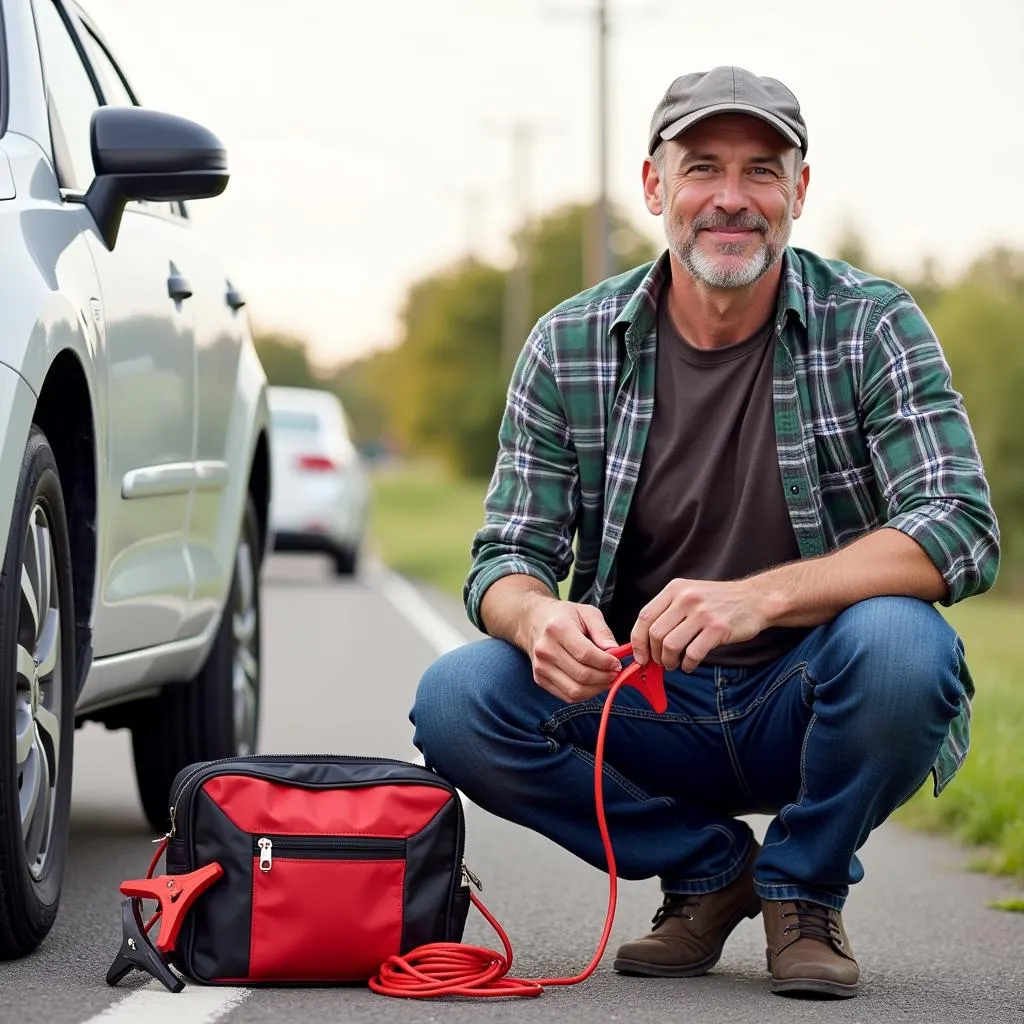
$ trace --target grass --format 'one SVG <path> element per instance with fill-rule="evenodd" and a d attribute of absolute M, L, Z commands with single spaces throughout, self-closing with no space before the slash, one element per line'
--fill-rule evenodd
<path fill-rule="evenodd" d="M 482 522 L 486 481 L 467 481 L 454 479 L 430 465 L 417 465 L 411 468 L 379 469 L 374 473 L 374 498 L 370 530 L 371 542 L 381 560 L 398 573 L 421 580 L 458 597 L 471 564 L 470 547 L 474 532 Z"/>
<path fill-rule="evenodd" d="M 928 784 L 896 814 L 909 827 L 948 833 L 977 849 L 976 867 L 1024 880 L 1024 760 L 1017 747 L 1024 732 L 1024 604 L 986 595 L 942 611 L 963 638 L 977 690 L 973 708 L 971 753 L 959 774 L 936 801 Z M 455 481 L 437 469 L 422 467 L 377 470 L 371 536 L 380 558 L 398 572 L 425 581 L 459 598 L 470 563 L 470 542 L 481 521 L 486 481 Z M 1024 909 L 1024 899 L 1003 901 L 1003 909 Z"/>
<path fill-rule="evenodd" d="M 1024 762 L 1018 745 L 1024 726 L 1024 604 L 984 595 L 943 611 L 964 640 L 968 662 L 978 690 L 973 705 L 971 750 L 963 768 L 937 801 L 927 784 L 898 814 L 910 826 L 946 832 L 979 849 L 974 866 L 994 873 L 1013 876 L 1024 881 Z"/>

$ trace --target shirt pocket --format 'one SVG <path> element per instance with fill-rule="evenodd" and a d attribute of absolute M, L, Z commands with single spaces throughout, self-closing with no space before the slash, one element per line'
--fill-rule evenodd
<path fill-rule="evenodd" d="M 822 508 L 825 531 L 830 545 L 837 546 L 850 541 L 882 524 L 883 515 L 873 467 L 869 463 L 827 472 L 819 472 L 819 495 Z"/>

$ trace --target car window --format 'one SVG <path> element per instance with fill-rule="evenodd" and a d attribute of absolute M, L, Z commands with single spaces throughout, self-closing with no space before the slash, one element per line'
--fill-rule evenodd
<path fill-rule="evenodd" d="M 274 410 L 271 414 L 272 429 L 297 433 L 315 433 L 319 430 L 320 422 L 317 416 L 311 413 L 289 410 Z"/>
<path fill-rule="evenodd" d="M 137 105 L 123 79 L 122 74 L 110 56 L 86 25 L 81 24 L 81 37 L 92 67 L 100 81 L 105 100 L 109 105 L 124 106 L 132 106 Z"/>
<path fill-rule="evenodd" d="M 63 187 L 85 190 L 94 177 L 91 153 L 90 126 L 92 113 L 100 104 L 95 88 L 67 26 L 52 0 L 36 0 L 34 7 L 50 112 L 51 130 L 60 183 Z"/>

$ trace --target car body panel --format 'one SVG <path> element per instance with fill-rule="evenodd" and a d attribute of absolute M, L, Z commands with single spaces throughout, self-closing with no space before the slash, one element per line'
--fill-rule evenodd
<path fill-rule="evenodd" d="M 37 39 L 29 0 L 1 0 L 6 47 L 8 129 L 0 138 L 0 198 L 0 235 L 0 307 L 4 310 L 0 365 L 0 539 L 6 541 L 13 493 L 36 401 L 60 352 L 73 352 L 86 377 L 96 434 L 97 561 L 91 621 L 95 659 L 78 702 L 78 714 L 149 693 L 160 684 L 189 680 L 204 663 L 228 595 L 253 461 L 260 438 L 269 434 L 265 375 L 256 354 L 244 309 L 234 311 L 226 299 L 229 275 L 188 217 L 168 215 L 165 204 L 128 203 L 114 249 L 107 249 L 79 195 L 58 188 Z M 194 295 L 176 303 L 167 291 L 172 271 L 187 277 Z"/>
<path fill-rule="evenodd" d="M 23 459 L 9 456 L 8 452 L 20 441 L 20 452 L 24 451 L 37 399 L 35 394 L 24 379 L 8 366 L 0 364 L 0 436 L 10 440 L 0 451 L 0 527 L 3 545 L 6 547 L 12 509 Z"/>
<path fill-rule="evenodd" d="M 192 577 L 185 550 L 184 535 L 193 483 L 195 399 L 194 311 L 187 301 L 174 301 L 168 294 L 167 278 L 181 267 L 174 234 L 179 229 L 167 219 L 127 208 L 114 250 L 109 252 L 93 230 L 88 233 L 99 277 L 105 345 L 110 429 L 106 433 L 108 473 L 103 485 L 106 501 L 105 524 L 101 533 L 101 587 L 93 643 L 97 658 L 180 638 L 192 589 Z M 77 212 L 91 220 L 83 206 Z"/>
<path fill-rule="evenodd" d="M 4 61 L 6 66 L 7 106 L 6 132 L 23 135 L 49 151 L 50 130 L 34 20 L 30 9 L 24 0 L 3 0 Z"/>
<path fill-rule="evenodd" d="M 17 192 L 15 199 L 0 203 L 0 238 L 21 240 L 20 246 L 0 245 L 0 290 L 3 312 L 3 331 L 0 337 L 0 361 L 20 376 L 37 400 L 56 355 L 66 350 L 74 354 L 87 380 L 96 428 L 105 431 L 106 379 L 95 371 L 103 362 L 102 342 L 94 318 L 92 302 L 99 294 L 94 262 L 86 238 L 80 234 L 73 215 L 86 212 L 76 207 L 70 219 L 68 206 L 62 202 L 47 158 L 36 142 L 9 131 L 0 141 L 0 149 L 8 159 Z M 6 423 L 0 460 L 19 466 L 34 410 L 30 409 L 22 421 Z M 10 504 L 5 515 L 0 516 L 0 540 L 6 546 Z M 102 453 L 97 453 L 98 476 L 103 473 Z"/>

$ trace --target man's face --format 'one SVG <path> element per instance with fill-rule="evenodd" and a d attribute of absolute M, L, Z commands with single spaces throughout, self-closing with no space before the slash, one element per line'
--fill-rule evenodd
<path fill-rule="evenodd" d="M 644 189 L 648 210 L 662 217 L 669 248 L 683 268 L 712 289 L 734 289 L 753 284 L 777 263 L 790 237 L 793 220 L 801 214 L 809 173 L 798 153 L 774 128 L 757 118 L 740 114 L 726 114 L 703 120 L 676 139 L 662 144 L 661 168 L 649 159 L 644 164 Z"/>

